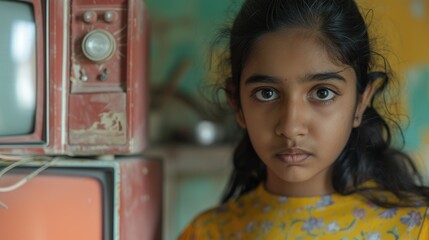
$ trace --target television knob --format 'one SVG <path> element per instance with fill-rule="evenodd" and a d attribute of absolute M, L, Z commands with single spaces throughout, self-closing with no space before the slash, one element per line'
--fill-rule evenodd
<path fill-rule="evenodd" d="M 104 30 L 96 29 L 86 34 L 83 40 L 82 45 L 82 50 L 85 56 L 90 60 L 97 62 L 101 62 L 109 60 L 113 55 L 116 49 L 116 45 L 115 40 L 112 34 Z"/>
<path fill-rule="evenodd" d="M 88 11 L 84 12 L 82 17 L 84 22 L 88 24 L 95 23 L 97 20 L 97 14 L 95 12 L 91 11 Z"/>
<path fill-rule="evenodd" d="M 100 73 L 99 79 L 102 81 L 106 81 L 108 78 L 109 74 L 109 71 L 106 67 L 106 70 L 105 68 L 101 74 Z"/>
<path fill-rule="evenodd" d="M 106 13 L 105 11 L 103 18 L 104 16 L 104 21 L 108 23 L 112 23 L 116 21 L 118 17 L 117 13 L 112 11 L 107 11 Z"/>
<path fill-rule="evenodd" d="M 83 83 L 84 82 L 88 81 L 88 75 L 87 77 L 85 69 L 82 68 L 80 71 L 80 79 Z"/>

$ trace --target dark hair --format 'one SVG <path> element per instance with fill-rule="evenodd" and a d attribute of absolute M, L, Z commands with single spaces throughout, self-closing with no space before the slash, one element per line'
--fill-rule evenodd
<path fill-rule="evenodd" d="M 363 114 L 361 125 L 353 129 L 347 144 L 333 166 L 333 187 L 339 193 L 345 195 L 358 192 L 376 204 L 383 206 L 410 206 L 421 204 L 429 205 L 429 192 L 427 188 L 422 186 L 422 178 L 412 160 L 408 155 L 392 146 L 392 134 L 390 126 L 376 109 L 376 100 L 386 88 L 391 78 L 391 74 L 388 70 L 388 64 L 385 58 L 373 51 L 367 25 L 354 0 L 246 0 L 228 32 L 229 38 L 229 53 L 226 60 L 229 66 L 229 76 L 224 83 L 224 88 L 228 96 L 239 108 L 240 76 L 247 58 L 256 40 L 266 33 L 272 32 L 285 28 L 302 28 L 312 31 L 318 39 L 326 48 L 333 60 L 351 66 L 356 72 L 358 93 L 362 94 L 368 84 L 377 81 L 375 93 L 370 104 Z M 233 199 L 253 189 L 267 178 L 266 168 L 256 153 L 250 141 L 248 134 L 244 132 L 242 139 L 234 151 L 233 162 L 234 167 L 229 183 L 222 199 L 222 203 Z M 396 201 L 388 200 L 378 197 L 379 192 L 393 193 L 397 197 Z M 382 71 L 373 71 L 376 67 L 375 57 L 382 59 L 383 66 Z M 367 187 L 360 186 L 367 180 L 374 180 L 377 186 Z M 399 136 L 403 136 L 399 126 L 393 121 L 395 127 L 399 129 Z"/>

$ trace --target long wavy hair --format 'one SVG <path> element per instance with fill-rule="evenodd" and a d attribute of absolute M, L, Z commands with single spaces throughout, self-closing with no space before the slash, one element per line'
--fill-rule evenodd
<path fill-rule="evenodd" d="M 340 194 L 347 195 L 357 192 L 376 204 L 384 207 L 397 206 L 414 206 L 420 204 L 429 205 L 429 190 L 422 185 L 422 178 L 411 158 L 404 152 L 392 146 L 392 130 L 385 118 L 376 109 L 378 105 L 376 99 L 381 97 L 392 77 L 386 59 L 372 49 L 372 42 L 369 37 L 367 25 L 355 1 L 351 0 L 245 0 L 231 27 L 227 29 L 221 35 L 229 41 L 229 49 L 225 61 L 229 67 L 228 71 L 229 75 L 223 83 L 223 87 L 229 99 L 240 109 L 240 77 L 247 58 L 256 40 L 265 34 L 286 28 L 302 28 L 317 32 L 318 39 L 326 48 L 332 59 L 353 67 L 357 78 L 357 84 L 356 88 L 359 95 L 363 93 L 367 86 L 377 80 L 375 93 L 363 115 L 361 125 L 353 129 L 347 144 L 333 165 L 333 188 Z M 247 132 L 243 129 L 243 137 L 234 151 L 233 160 L 234 168 L 221 202 L 232 200 L 255 188 L 262 182 L 266 180 L 267 171 L 265 166 L 253 148 Z M 394 194 L 396 200 L 388 199 L 379 197 L 380 191 Z M 375 71 L 376 65 L 376 57 L 382 59 L 382 71 Z M 368 180 L 373 180 L 376 185 L 363 187 L 362 183 Z M 399 137 L 403 136 L 399 126 L 394 121 L 392 126 L 399 129 Z"/>

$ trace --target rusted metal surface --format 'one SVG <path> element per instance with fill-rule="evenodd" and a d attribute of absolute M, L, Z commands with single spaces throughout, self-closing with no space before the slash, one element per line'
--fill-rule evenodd
<path fill-rule="evenodd" d="M 120 179 L 120 196 L 121 208 L 119 209 L 120 223 L 120 239 L 133 240 L 139 240 L 144 239 L 157 240 L 161 240 L 162 204 L 162 164 L 159 160 L 143 161 L 137 157 L 124 161 L 120 159 L 117 161 L 120 165 L 121 170 Z"/>
<path fill-rule="evenodd" d="M 146 145 L 148 109 L 148 35 L 146 11 L 142 0 L 27 0 L 34 5 L 37 29 L 37 44 L 38 67 L 37 92 L 38 97 L 36 113 L 35 131 L 32 135 L 0 137 L 0 153 L 11 154 L 85 155 L 130 154 L 142 152 Z M 112 37 L 115 47 L 111 57 L 103 61 L 93 61 L 84 56 L 81 43 L 87 34 L 95 30 L 100 30 Z"/>

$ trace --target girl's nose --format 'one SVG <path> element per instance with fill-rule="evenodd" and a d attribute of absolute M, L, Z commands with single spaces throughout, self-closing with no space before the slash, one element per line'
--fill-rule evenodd
<path fill-rule="evenodd" d="M 277 124 L 275 128 L 275 133 L 279 136 L 287 138 L 294 141 L 297 137 L 306 135 L 308 132 L 308 128 L 307 124 L 308 120 L 308 115 L 306 107 L 304 102 L 296 99 L 286 99 L 283 105 L 279 106 L 278 113 L 278 119 Z"/>

